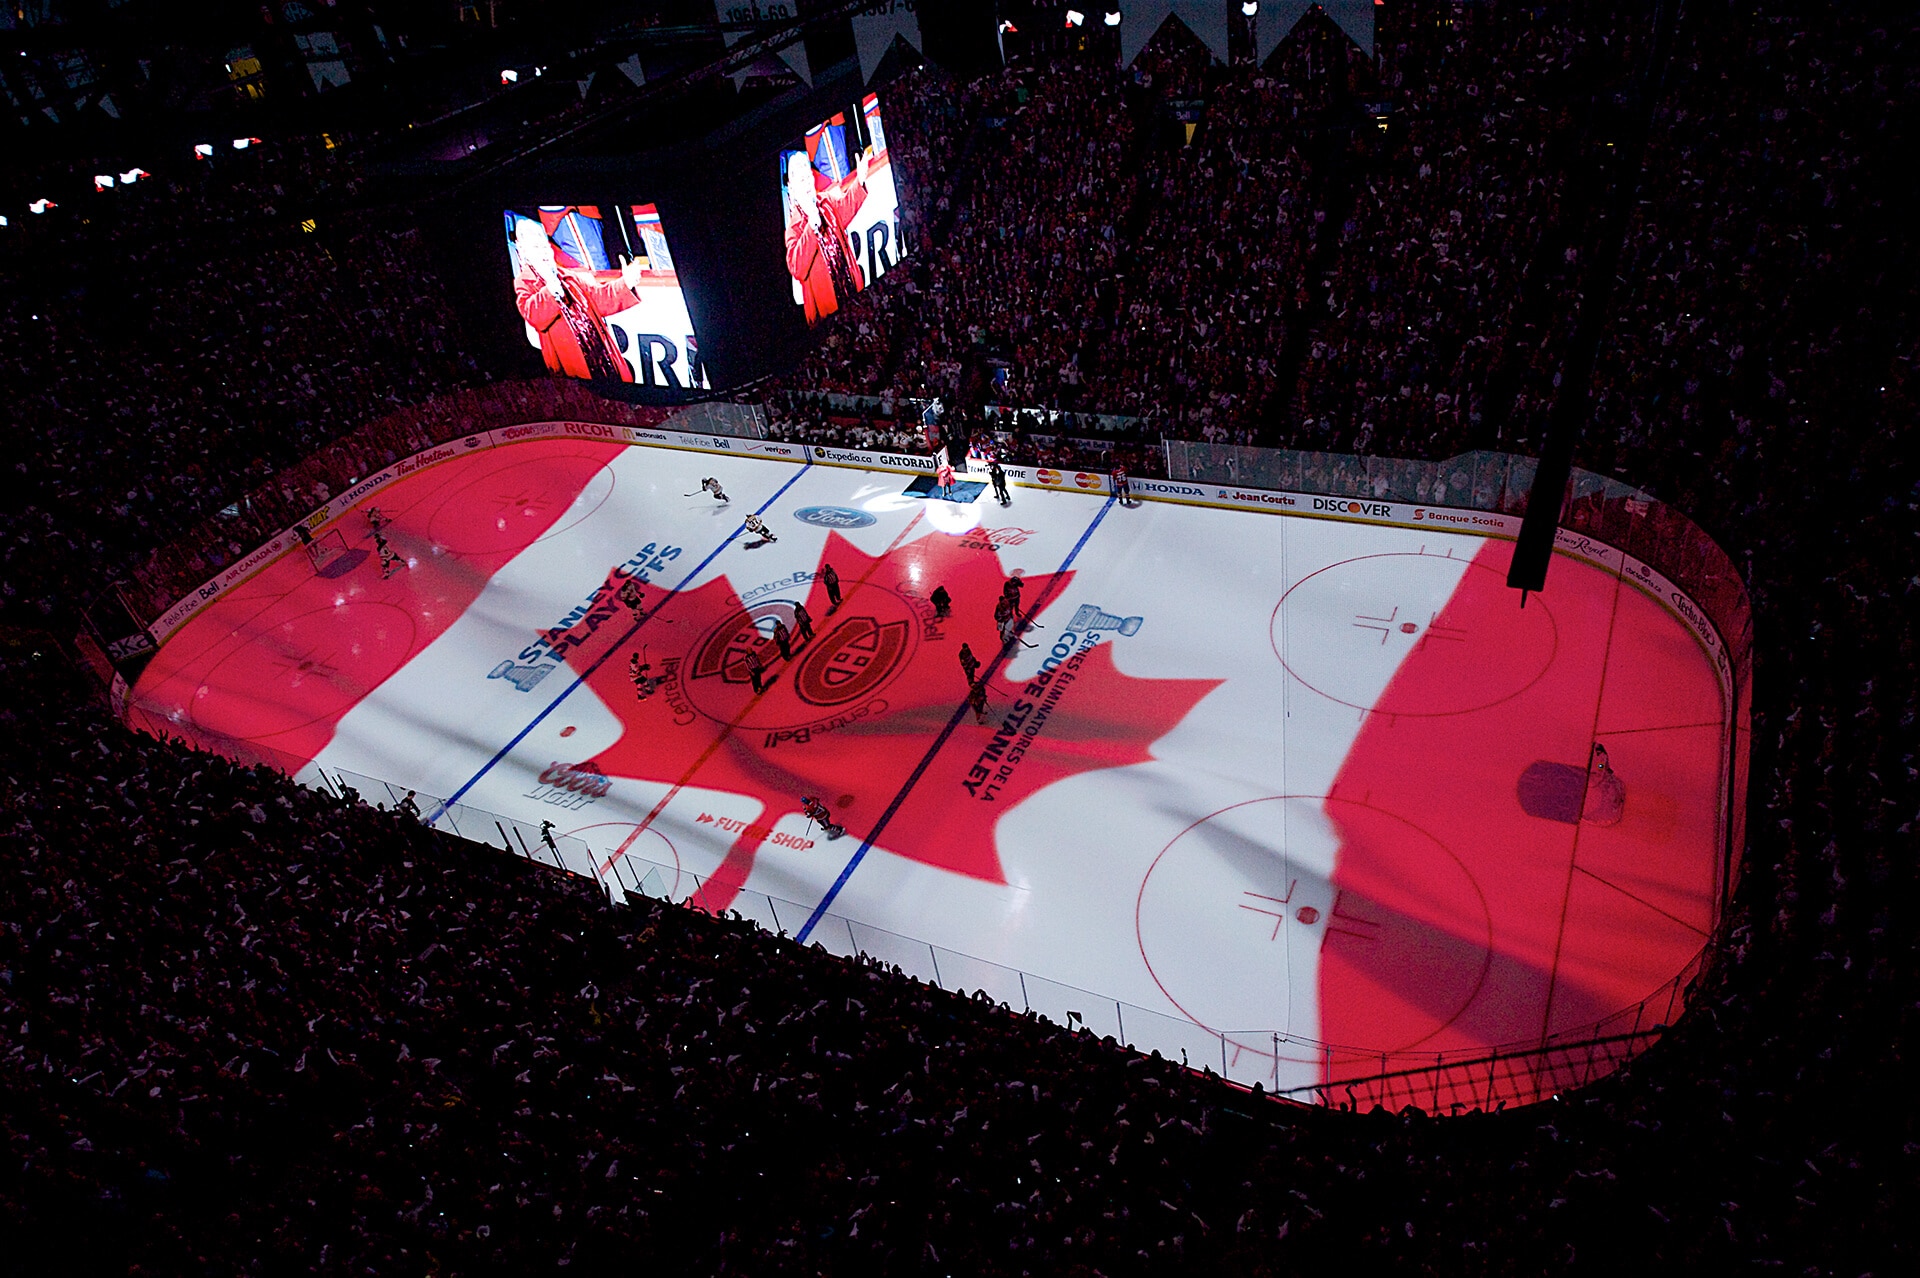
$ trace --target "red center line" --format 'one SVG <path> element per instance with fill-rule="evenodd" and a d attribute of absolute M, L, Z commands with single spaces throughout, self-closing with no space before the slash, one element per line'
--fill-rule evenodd
<path fill-rule="evenodd" d="M 603 878 L 639 837 L 690 782 L 731 735 L 756 705 L 762 694 L 756 694 L 748 700 L 737 716 L 723 727 L 713 740 L 599 868 L 595 874 Z M 893 554 L 923 518 L 924 508 L 916 514 L 882 553 L 842 596 L 842 604 L 848 603 L 868 581 L 877 568 Z"/>
<path fill-rule="evenodd" d="M 1576 822 L 1573 831 L 1552 960 L 1547 973 L 1547 986 L 1542 1013 L 1540 1043 L 1544 1047 L 1550 1034 L 1552 1010 L 1560 974 L 1559 970 L 1568 922 L 1582 827 Z M 1600 737 L 1599 722 L 1603 711 L 1612 650 L 1618 627 L 1621 594 L 1623 589 L 1624 570 L 1617 569 L 1613 574 L 1613 598 L 1609 613 L 1607 632 L 1599 663 L 1599 677 L 1594 696 L 1594 706 L 1587 736 L 1589 744 L 1588 769 L 1592 766 L 1592 744 Z"/>

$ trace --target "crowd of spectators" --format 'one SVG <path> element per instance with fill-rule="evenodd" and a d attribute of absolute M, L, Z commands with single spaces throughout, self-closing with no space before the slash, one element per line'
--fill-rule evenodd
<path fill-rule="evenodd" d="M 1137 181 L 1132 143 L 1136 125 L 1119 76 L 1082 58 L 1070 57 L 1060 62 L 1013 68 L 962 94 L 952 93 L 950 76 L 925 68 L 903 81 L 885 109 L 906 119 L 924 116 L 933 97 L 947 103 L 949 126 L 928 142 L 930 166 L 952 177 L 927 192 L 915 191 L 908 171 L 902 202 L 911 210 L 910 225 L 947 228 L 915 252 L 897 283 L 881 282 L 850 306 L 846 325 L 856 326 L 869 314 L 886 318 L 875 330 L 890 348 L 865 360 L 866 366 L 892 370 L 885 388 L 900 397 L 951 395 L 961 362 L 973 345 L 991 343 L 1012 353 L 1005 395 L 1014 403 L 1048 403 L 1075 394 L 1083 380 L 1082 357 L 1094 344 L 1104 311 L 1099 294 L 1118 266 L 1123 228 Z M 796 376 L 798 385 L 823 386 L 807 362 Z"/>
<path fill-rule="evenodd" d="M 920 397 L 950 393 L 967 344 L 987 345 L 1008 367 L 998 403 L 1146 416 L 1160 435 L 1233 443 L 1366 451 L 1377 437 L 1409 437 L 1420 455 L 1443 456 L 1486 431 L 1495 442 L 1526 437 L 1542 423 L 1577 310 L 1580 255 L 1593 209 L 1564 197 L 1588 101 L 1644 63 L 1649 10 L 1581 4 L 1552 9 L 1447 3 L 1391 7 L 1378 14 L 1379 61 L 1368 60 L 1324 17 L 1311 15 L 1265 64 L 1218 64 L 1179 23 L 1161 29 L 1132 68 L 1115 68 L 1103 42 L 962 86 L 929 67 L 889 86 L 889 118 L 942 120 L 924 148 L 945 178 L 917 191 L 913 167 L 903 168 L 902 199 L 921 257 L 853 302 L 844 324 L 787 382 L 810 389 Z"/>
<path fill-rule="evenodd" d="M 1400 131 L 1391 155 L 1356 175 L 1352 204 L 1324 279 L 1325 320 L 1315 328 L 1287 422 L 1334 451 L 1370 451 L 1376 439 L 1426 434 L 1422 455 L 1442 456 L 1487 433 L 1474 428 L 1509 406 L 1487 404 L 1494 372 L 1507 360 L 1518 377 L 1511 419 L 1497 424 L 1523 439 L 1538 433 L 1577 310 L 1577 274 L 1587 209 L 1568 205 L 1566 166 L 1589 158 L 1574 154 L 1578 112 L 1605 87 L 1626 85 L 1653 24 L 1650 5 L 1573 5 L 1530 11 L 1502 6 L 1460 6 L 1446 23 L 1411 23 L 1382 31 L 1394 47 L 1382 61 L 1380 89 L 1391 129 Z M 1543 321 L 1516 329 L 1523 281 L 1540 293 Z"/>
<path fill-rule="evenodd" d="M 140 208 L 40 258 L 0 267 L 0 379 L 25 433 L 0 536 L 0 1254 L 22 1272 L 483 1273 L 640 1264 L 680 1273 L 1274 1273 L 1351 1266 L 1417 1273 L 1906 1273 L 1914 1267 L 1920 1131 L 1904 1098 L 1920 999 L 1913 827 L 1920 818 L 1919 474 L 1908 439 L 1919 407 L 1916 260 L 1907 213 L 1920 30 L 1899 6 L 1707 0 L 1686 6 L 1649 105 L 1653 132 L 1606 317 L 1581 459 L 1687 510 L 1743 565 L 1756 613 L 1750 837 L 1727 927 L 1685 1018 L 1643 1057 L 1599 1086 L 1521 1111 L 1453 1119 L 1305 1112 L 988 1004 L 687 910 L 609 902 L 587 883 L 113 724 L 34 628 L 62 620 L 61 562 L 134 557 L 280 475 L 347 429 L 475 377 L 440 306 L 411 287 L 406 230 L 303 239 L 283 213 L 336 170 L 322 149 L 179 190 L 202 224 L 187 232 Z M 830 392 L 906 400 L 946 392 L 976 342 L 1007 353 L 1007 401 L 1137 414 L 1175 434 L 1422 456 L 1535 435 L 1567 355 L 1596 219 L 1569 196 L 1557 148 L 1578 125 L 1558 76 L 1598 83 L 1647 57 L 1648 13 L 1439 4 L 1383 7 L 1378 68 L 1343 56 L 1337 85 L 1307 78 L 1305 42 L 1265 67 L 1195 68 L 1162 46 L 1137 77 L 1074 53 L 964 86 L 918 71 L 886 108 L 928 128 L 901 150 L 917 256 L 855 302 L 775 404 L 778 429 L 848 445 L 925 447 L 913 418 L 833 408 Z M 1374 94 L 1393 105 L 1386 139 L 1327 141 L 1334 103 Z M 1197 88 L 1207 105 L 1190 147 L 1159 124 Z M 244 195 L 277 187 L 274 220 Z"/>
<path fill-rule="evenodd" d="M 418 225 L 301 226 L 314 204 L 350 197 L 359 178 L 344 150 L 319 139 L 294 139 L 237 152 L 117 189 L 77 215 L 12 226 L 0 248 L 0 392 L 19 427 L 9 461 L 10 498 L 0 516 L 0 622 L 41 625 L 71 599 L 75 563 L 125 569 L 348 431 L 382 415 L 479 377 L 439 290 L 422 286 L 427 248 Z"/>
<path fill-rule="evenodd" d="M 1219 82 L 1191 146 L 1158 146 L 1143 156 L 1145 212 L 1113 289 L 1113 315 L 1079 403 L 1109 412 L 1151 417 L 1161 431 L 1228 443 L 1254 444 L 1252 421 L 1275 396 L 1289 309 L 1321 229 L 1308 205 L 1311 186 L 1304 139 L 1293 126 L 1295 59 L 1280 59 L 1267 74 L 1240 74 Z M 1182 83 L 1175 70 L 1190 67 L 1190 59 L 1168 59 L 1149 85 Z M 1303 43 L 1289 46 L 1286 53 L 1305 52 Z"/>
<path fill-rule="evenodd" d="M 930 445 L 916 414 L 903 402 L 897 405 L 891 400 L 833 404 L 825 393 L 789 392 L 773 394 L 766 406 L 768 437 L 794 442 L 899 453 L 925 453 Z"/>
<path fill-rule="evenodd" d="M 1533 1110 L 1459 1118 L 1321 1113 L 1284 1107 L 1168 1062 L 723 919 L 642 899 L 614 905 L 586 880 L 426 830 L 412 818 L 299 787 L 278 774 L 131 734 L 88 703 L 53 657 L 11 644 L 0 658 L 0 802 L 9 822 L 0 897 L 0 1237 L 13 1272 L 420 1274 L 640 1267 L 700 1273 L 1273 1273 L 1351 1263 L 1419 1272 L 1619 1272 L 1624 1265 L 1723 1270 L 1756 1258 L 1859 1257 L 1850 1274 L 1902 1244 L 1912 1189 L 1825 1106 L 1808 1116 L 1725 1070 L 1730 999 L 1676 1034 L 1627 1078 Z M 1845 1081 L 1809 1054 L 1788 1058 L 1805 1088 Z M 1762 1080 L 1784 1067 L 1745 1061 Z"/>

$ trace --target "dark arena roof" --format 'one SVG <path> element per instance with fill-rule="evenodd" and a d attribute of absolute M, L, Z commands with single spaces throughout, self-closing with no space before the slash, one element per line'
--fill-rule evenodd
<path fill-rule="evenodd" d="M 1902 1080 L 1914 1051 L 1920 472 L 1914 163 L 1920 18 L 1911 4 L 1711 0 L 1122 0 L 1081 9 L 1045 1 L 26 0 L 0 10 L 0 387 L 11 423 L 0 551 L 0 1266 L 27 1274 L 1297 1274 L 1909 1274 L 1919 1266 L 1920 1138 Z"/>

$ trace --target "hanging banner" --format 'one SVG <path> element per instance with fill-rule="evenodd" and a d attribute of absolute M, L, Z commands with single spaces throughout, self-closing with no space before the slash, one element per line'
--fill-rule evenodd
<path fill-rule="evenodd" d="M 1227 5 L 1231 0 L 1136 0 L 1122 6 L 1121 45 L 1121 64 L 1129 66 L 1170 16 L 1179 18 L 1220 62 L 1228 60 L 1227 26 L 1228 22 Z"/>
<path fill-rule="evenodd" d="M 1264 65 L 1274 50 L 1292 31 L 1313 6 L 1314 0 L 1260 0 L 1258 11 L 1253 19 L 1257 64 Z"/>
<path fill-rule="evenodd" d="M 770 24 L 792 20 L 794 14 L 793 6 L 776 0 L 715 0 L 716 19 L 722 24 Z M 804 40 L 797 40 L 776 51 L 775 55 L 805 83 L 811 86 L 812 77 Z M 727 30 L 723 32 L 724 42 L 729 48 L 749 36 L 756 38 L 763 33 L 740 30 Z M 756 62 L 732 72 L 737 87 L 755 69 Z"/>
<path fill-rule="evenodd" d="M 864 84 L 870 82 L 882 58 L 892 47 L 896 38 L 903 38 L 917 51 L 922 50 L 922 38 L 915 8 L 916 0 L 875 0 L 851 19 Z"/>
<path fill-rule="evenodd" d="M 1370 57 L 1374 56 L 1374 0 L 1321 0 L 1321 7 L 1349 38 Z"/>

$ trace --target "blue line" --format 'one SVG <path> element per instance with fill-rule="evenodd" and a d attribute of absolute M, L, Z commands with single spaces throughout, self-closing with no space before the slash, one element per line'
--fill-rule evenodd
<path fill-rule="evenodd" d="M 426 817 L 424 823 L 430 826 L 447 813 L 454 804 L 513 750 L 555 709 L 624 645 L 673 598 L 712 563 L 714 559 L 744 531 L 744 525 L 735 529 L 713 551 L 674 586 L 661 601 L 639 621 L 635 623 L 563 691 L 468 780 Z M 790 489 L 812 465 L 809 460 L 753 514 L 762 515 Z"/>
<path fill-rule="evenodd" d="M 923 775 L 970 710 L 970 704 L 963 701 L 909 777 L 794 938 L 803 944 Z M 1114 504 L 1115 498 L 1109 497 L 1050 579 L 1047 595 L 1051 595 L 1063 575 L 1071 566 Z M 1020 643 L 1017 634 L 981 672 L 980 680 L 989 680 Z M 1048 599 L 1043 596 L 1028 615 L 1039 612 Z"/>

